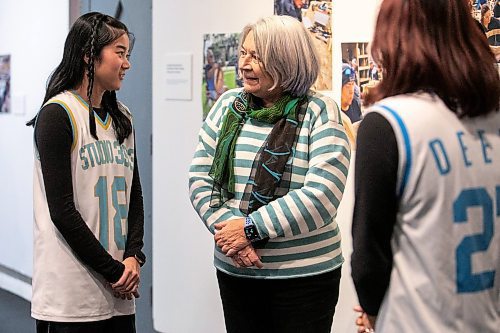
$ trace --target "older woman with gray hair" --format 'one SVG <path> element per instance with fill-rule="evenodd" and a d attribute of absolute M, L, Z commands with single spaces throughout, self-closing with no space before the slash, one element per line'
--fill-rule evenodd
<path fill-rule="evenodd" d="M 310 90 L 319 73 L 319 60 L 308 32 L 298 20 L 285 16 L 271 16 L 246 26 L 241 34 L 239 64 L 239 74 L 243 80 L 243 88 L 230 90 L 221 96 L 208 115 L 200 131 L 198 144 L 190 170 L 190 198 L 195 209 L 214 237 L 216 245 L 214 259 L 225 318 L 227 332 L 311 332 L 318 333 L 330 331 L 338 297 L 341 267 L 343 260 L 340 244 L 340 232 L 335 219 L 345 186 L 350 158 L 350 149 L 338 106 L 331 99 Z"/>

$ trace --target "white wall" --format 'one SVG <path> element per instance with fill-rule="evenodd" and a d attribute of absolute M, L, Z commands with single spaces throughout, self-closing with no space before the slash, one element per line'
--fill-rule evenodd
<path fill-rule="evenodd" d="M 273 2 L 268 0 L 237 1 L 229 0 L 217 0 L 195 1 L 153 0 L 153 294 L 153 319 L 155 329 L 161 332 L 183 333 L 194 332 L 224 332 L 221 303 L 218 299 L 218 291 L 213 264 L 213 243 L 210 236 L 190 204 L 188 193 L 188 170 L 194 151 L 201 122 L 201 98 L 203 33 L 239 32 L 248 22 L 273 13 Z M 193 101 L 166 101 L 164 89 L 165 54 L 177 52 L 188 52 L 193 54 Z"/>
<path fill-rule="evenodd" d="M 33 117 L 39 108 L 43 98 L 46 80 L 61 59 L 64 40 L 68 29 L 69 5 L 67 0 L 33 1 L 25 0 L 7 1 L 1 0 L 0 5 L 0 54 L 11 54 L 11 83 L 12 115 L 0 114 L 0 261 L 0 265 L 29 277 L 32 275 L 32 230 L 33 220 L 32 205 L 33 129 L 25 126 L 25 122 Z M 31 295 L 31 287 L 0 271 L 0 287 L 30 299 Z"/>
<path fill-rule="evenodd" d="M 243 26 L 259 17 L 273 14 L 273 0 L 249 0 L 245 1 L 223 0 L 189 1 L 153 0 L 153 317 L 155 329 L 161 332 L 175 333 L 202 332 L 224 332 L 223 316 L 213 264 L 213 243 L 211 235 L 205 228 L 190 204 L 188 193 L 188 170 L 197 140 L 197 134 L 201 125 L 202 36 L 206 33 L 239 32 Z M 370 41 L 372 34 L 378 0 L 334 0 L 333 71 L 334 82 L 332 96 L 338 101 L 340 97 L 341 42 Z M 343 236 L 343 249 L 346 256 L 341 287 L 341 294 L 334 325 L 335 332 L 354 331 L 352 306 L 357 303 L 350 278 L 350 266 L 349 259 L 351 251 L 350 228 L 353 202 L 352 173 L 338 217 Z M 165 99 L 165 56 L 170 53 L 193 53 L 192 101 L 174 101 Z"/>

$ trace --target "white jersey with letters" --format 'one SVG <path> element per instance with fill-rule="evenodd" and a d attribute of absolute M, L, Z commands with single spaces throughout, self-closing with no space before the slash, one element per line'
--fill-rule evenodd
<path fill-rule="evenodd" d="M 130 135 L 121 145 L 117 140 L 110 115 L 103 121 L 95 114 L 98 141 L 91 136 L 89 126 L 88 104 L 74 92 L 66 91 L 50 99 L 47 103 L 57 103 L 65 109 L 71 122 L 73 133 L 73 142 L 71 150 L 71 171 L 75 206 L 85 222 L 104 248 L 117 260 L 122 261 L 127 237 L 127 220 L 134 164 L 134 136 Z M 133 314 L 135 310 L 134 300 L 124 300 L 114 297 L 104 278 L 79 260 L 56 228 L 50 217 L 39 158 L 35 158 L 34 179 L 34 257 L 32 315 L 35 319 L 50 321 L 75 322 L 94 321 L 107 319 L 113 316 Z M 124 113 L 131 118 L 127 108 L 119 103 Z"/>
<path fill-rule="evenodd" d="M 432 332 L 447 333 L 466 332 L 499 333 L 500 318 L 500 111 L 483 117 L 459 119 L 439 98 L 427 93 L 402 95 L 385 99 L 374 105 L 371 110 L 377 112 L 386 118 L 393 128 L 398 144 L 399 160 L 397 192 L 401 201 L 392 240 L 393 265 L 389 287 L 380 309 L 376 327 L 376 332 Z"/>

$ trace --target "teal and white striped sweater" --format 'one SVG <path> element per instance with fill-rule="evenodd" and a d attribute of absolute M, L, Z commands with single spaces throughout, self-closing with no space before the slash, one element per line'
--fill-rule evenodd
<path fill-rule="evenodd" d="M 350 149 L 347 136 L 341 121 L 339 108 L 332 99 L 317 93 L 310 92 L 308 107 L 300 132 L 295 152 L 288 163 L 292 163 L 292 171 L 291 184 L 289 193 L 250 214 L 261 236 L 271 238 L 265 247 L 256 250 L 264 265 L 263 269 L 253 268 L 236 268 L 230 259 L 215 246 L 214 263 L 217 269 L 232 275 L 257 278 L 291 278 L 318 274 L 335 269 L 343 263 L 343 259 L 340 245 L 341 237 L 335 218 L 345 186 L 350 160 Z M 239 205 L 256 154 L 272 129 L 272 125 L 248 119 L 243 126 L 237 141 L 235 151 L 235 197 L 218 208 L 210 208 L 209 204 L 212 191 L 212 179 L 208 174 L 211 167 L 222 120 L 227 110 L 241 89 L 233 89 L 221 96 L 208 115 L 199 133 L 199 142 L 190 169 L 190 199 L 193 206 L 210 231 L 214 234 L 214 227 L 216 223 L 242 216 Z"/>

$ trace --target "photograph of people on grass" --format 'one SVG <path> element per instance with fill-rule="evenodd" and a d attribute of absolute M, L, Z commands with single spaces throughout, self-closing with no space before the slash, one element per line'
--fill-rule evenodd
<path fill-rule="evenodd" d="M 208 113 L 219 97 L 226 91 L 241 85 L 238 81 L 238 49 L 239 33 L 222 33 L 220 34 L 205 34 L 203 41 L 204 45 L 203 48 L 204 52 L 203 67 L 202 93 L 203 121 Z"/>

